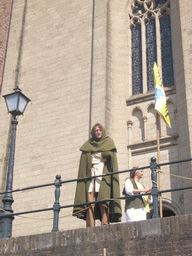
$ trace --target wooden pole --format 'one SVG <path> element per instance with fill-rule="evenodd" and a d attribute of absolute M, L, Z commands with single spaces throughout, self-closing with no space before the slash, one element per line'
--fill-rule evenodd
<path fill-rule="evenodd" d="M 160 135 L 159 137 L 160 131 L 159 133 L 160 129 L 159 120 L 159 115 L 156 111 L 156 124 L 157 130 L 156 128 L 157 142 L 157 164 L 161 163 L 160 162 Z M 160 206 L 160 218 L 164 217 L 163 216 L 162 203 L 162 197 L 161 193 L 159 198 Z M 159 169 L 158 174 L 158 185 L 160 191 L 161 189 L 161 173 Z"/>
<path fill-rule="evenodd" d="M 104 248 L 104 254 L 102 255 L 106 256 L 106 248 Z"/>

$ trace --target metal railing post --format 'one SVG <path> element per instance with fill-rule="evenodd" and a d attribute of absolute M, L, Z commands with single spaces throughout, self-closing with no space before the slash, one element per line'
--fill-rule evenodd
<path fill-rule="evenodd" d="M 158 195 L 157 178 L 157 171 L 156 173 L 157 166 L 156 159 L 157 158 L 153 157 L 152 156 L 150 164 L 151 174 L 152 184 L 152 188 L 151 192 L 153 199 L 153 214 L 152 218 L 159 218 L 158 209 Z"/>
<path fill-rule="evenodd" d="M 60 175 L 56 175 L 55 188 L 55 202 L 53 206 L 54 217 L 53 222 L 53 227 L 52 232 L 54 232 L 59 231 L 58 227 L 59 217 L 60 205 L 59 201 L 60 193 L 60 188 L 62 184 L 61 177 Z"/>

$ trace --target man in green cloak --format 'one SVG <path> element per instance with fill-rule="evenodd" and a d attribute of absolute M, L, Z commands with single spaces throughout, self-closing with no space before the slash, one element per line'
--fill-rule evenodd
<path fill-rule="evenodd" d="M 93 126 L 91 133 L 91 138 L 86 142 L 83 145 L 80 149 L 82 151 L 79 166 L 78 178 L 82 180 L 77 182 L 74 204 L 78 206 L 73 207 L 73 216 L 77 216 L 75 217 L 86 220 L 86 226 L 91 227 L 95 226 L 95 219 L 101 219 L 101 225 L 106 225 L 112 222 L 120 222 L 122 214 L 121 211 L 121 204 L 119 199 L 112 200 L 120 197 L 119 182 L 119 178 L 118 174 L 108 175 L 108 176 L 92 178 L 90 177 L 105 174 L 116 172 L 118 171 L 117 162 L 116 152 L 116 148 L 114 143 L 112 139 L 108 136 L 106 136 L 105 129 L 101 124 L 98 123 Z M 83 203 L 103 200 L 107 199 L 108 200 L 98 204 L 84 205 Z M 87 177 L 91 178 L 85 180 L 81 179 Z"/>

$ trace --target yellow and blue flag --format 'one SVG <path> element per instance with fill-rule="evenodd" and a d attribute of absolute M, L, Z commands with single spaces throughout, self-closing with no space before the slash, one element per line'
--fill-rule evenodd
<path fill-rule="evenodd" d="M 153 69 L 154 73 L 154 77 L 155 93 L 155 109 L 161 116 L 165 122 L 167 126 L 171 127 L 170 119 L 167 107 L 166 99 L 166 95 L 165 94 L 163 85 L 162 80 L 159 73 L 158 68 L 156 63 L 154 63 L 154 67 Z"/>

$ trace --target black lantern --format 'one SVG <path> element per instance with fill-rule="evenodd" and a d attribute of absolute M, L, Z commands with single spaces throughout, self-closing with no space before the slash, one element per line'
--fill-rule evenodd
<path fill-rule="evenodd" d="M 15 116 L 19 115 L 23 115 L 24 112 L 27 105 L 30 100 L 30 99 L 25 96 L 18 87 L 15 89 L 14 90 L 15 92 L 8 94 L 3 96 L 5 99 L 8 111 L 10 113 Z"/>

